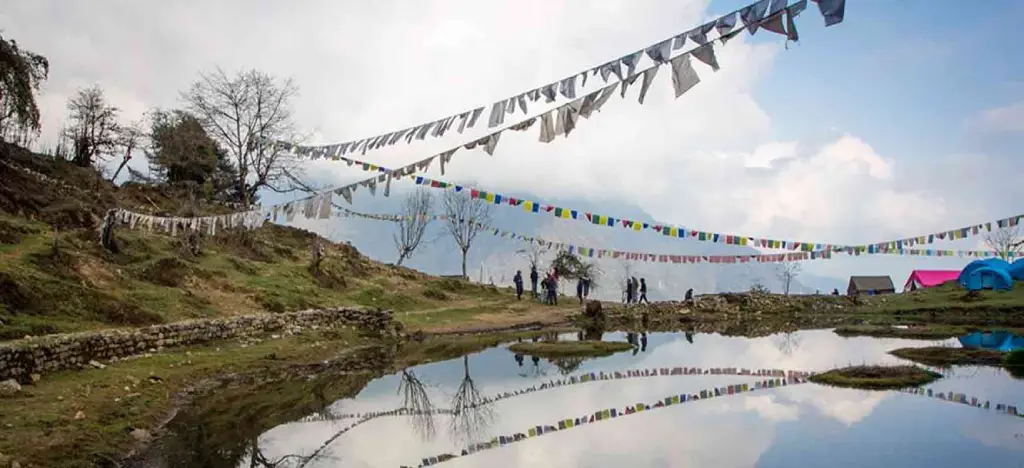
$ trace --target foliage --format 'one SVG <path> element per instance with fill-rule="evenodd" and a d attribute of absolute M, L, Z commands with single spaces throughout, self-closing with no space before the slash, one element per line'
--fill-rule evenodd
<path fill-rule="evenodd" d="M 69 114 L 68 125 L 63 136 L 69 140 L 72 148 L 72 160 L 78 167 L 88 167 L 113 153 L 118 146 L 118 134 L 119 126 L 117 120 L 119 109 L 109 104 L 98 84 L 90 87 L 78 89 L 75 95 L 68 100 L 67 107 Z"/>
<path fill-rule="evenodd" d="M 552 268 L 555 274 L 561 279 L 576 280 L 588 277 L 591 281 L 591 289 L 597 289 L 597 279 L 600 275 L 600 271 L 596 264 L 582 261 L 577 255 L 571 253 L 566 250 L 558 251 L 558 253 L 552 263 Z"/>
<path fill-rule="evenodd" d="M 766 287 L 758 280 L 754 280 L 751 284 L 749 292 L 755 294 L 770 294 L 770 290 Z"/>
<path fill-rule="evenodd" d="M 406 196 L 402 203 L 398 216 L 400 217 L 396 222 L 397 232 L 392 236 L 399 255 L 396 264 L 400 266 L 406 259 L 410 258 L 422 241 L 433 216 L 433 197 L 431 192 L 421 187 Z"/>
<path fill-rule="evenodd" d="M 40 128 L 40 113 L 36 98 L 42 82 L 48 78 L 49 62 L 44 56 L 19 48 L 15 40 L 6 40 L 0 34 L 0 139 L 24 145 L 36 135 Z"/>
<path fill-rule="evenodd" d="M 221 68 L 202 75 L 182 96 L 187 110 L 196 118 L 212 139 L 224 147 L 234 162 L 237 173 L 235 184 L 243 203 L 247 205 L 255 202 L 259 190 L 264 189 L 285 192 L 302 189 L 298 180 L 298 165 L 293 155 L 277 145 L 275 141 L 292 139 L 294 126 L 291 107 L 293 98 L 297 95 L 297 87 L 290 79 L 280 80 L 257 70 L 244 71 L 229 77 Z"/>
<path fill-rule="evenodd" d="M 195 116 L 182 110 L 157 110 L 152 113 L 152 120 L 150 130 L 150 147 L 147 154 L 150 164 L 150 172 L 172 186 L 192 189 L 201 188 L 205 195 L 223 201 L 240 201 L 240 193 L 236 190 L 238 173 L 224 149 L 209 135 Z"/>

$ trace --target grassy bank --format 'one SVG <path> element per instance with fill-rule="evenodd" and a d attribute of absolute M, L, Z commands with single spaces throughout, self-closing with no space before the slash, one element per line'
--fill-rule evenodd
<path fill-rule="evenodd" d="M 919 386 L 932 382 L 942 377 L 942 375 L 916 366 L 852 366 L 810 376 L 810 381 L 821 384 L 838 387 L 876 390 L 895 389 Z"/>
<path fill-rule="evenodd" d="M 978 365 L 999 366 L 1003 364 L 1004 353 L 995 350 L 943 347 L 925 347 L 921 348 L 901 348 L 889 352 L 893 355 L 905 359 L 928 365 L 937 366 L 966 365 Z"/>
<path fill-rule="evenodd" d="M 547 359 L 566 357 L 598 357 L 609 356 L 618 352 L 634 349 L 632 344 L 624 342 L 584 341 L 557 341 L 553 342 L 524 342 L 512 344 L 509 348 L 512 352 Z"/>

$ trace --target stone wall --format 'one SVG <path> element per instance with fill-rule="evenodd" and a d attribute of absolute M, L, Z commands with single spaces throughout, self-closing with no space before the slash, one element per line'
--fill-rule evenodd
<path fill-rule="evenodd" d="M 289 313 L 243 316 L 220 319 L 208 319 L 151 326 L 132 330 L 113 330 L 51 336 L 24 340 L 0 345 L 0 380 L 15 379 L 27 382 L 32 374 L 40 374 L 85 366 L 91 361 L 102 361 L 140 354 L 160 348 L 195 344 L 283 330 L 293 327 L 325 326 L 337 324 L 353 325 L 371 332 L 384 333 L 392 331 L 397 322 L 393 322 L 391 311 L 356 308 L 334 308 Z"/>

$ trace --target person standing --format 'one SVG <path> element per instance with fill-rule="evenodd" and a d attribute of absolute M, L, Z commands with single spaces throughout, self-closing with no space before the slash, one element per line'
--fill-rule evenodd
<path fill-rule="evenodd" d="M 577 282 L 576 292 L 580 303 L 582 305 L 584 301 L 584 282 L 583 278 L 579 278 Z"/>
<path fill-rule="evenodd" d="M 520 270 L 517 271 L 513 279 L 517 296 L 517 300 L 521 300 L 521 297 L 523 293 L 524 287 L 522 275 Z"/>
<path fill-rule="evenodd" d="M 538 285 L 539 276 L 535 265 L 532 265 L 531 268 L 530 277 L 532 289 L 532 292 L 534 299 L 537 299 L 538 295 L 537 287 Z"/>
<path fill-rule="evenodd" d="M 626 289 L 626 305 L 632 304 L 634 285 L 632 278 L 627 278 Z"/>
<path fill-rule="evenodd" d="M 640 285 L 639 290 L 640 296 L 638 302 L 643 302 L 650 305 L 647 295 L 647 285 L 644 278 L 640 278 Z"/>
<path fill-rule="evenodd" d="M 548 289 L 550 304 L 557 306 L 557 294 L 558 296 L 557 287 L 557 277 L 553 275 L 549 275 L 548 279 L 549 283 L 549 289 Z"/>
<path fill-rule="evenodd" d="M 636 277 L 632 277 L 632 282 L 633 288 L 632 286 L 631 301 L 633 303 L 637 303 L 638 291 L 639 287 L 639 283 Z"/>
<path fill-rule="evenodd" d="M 693 289 L 691 288 L 686 291 L 685 296 L 685 302 L 689 304 L 692 304 L 693 300 Z"/>
<path fill-rule="evenodd" d="M 589 294 L 591 285 L 591 280 L 588 276 L 584 276 L 583 281 L 583 297 L 585 298 L 589 298 Z"/>

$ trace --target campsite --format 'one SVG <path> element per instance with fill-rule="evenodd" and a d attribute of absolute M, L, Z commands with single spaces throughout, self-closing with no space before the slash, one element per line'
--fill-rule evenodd
<path fill-rule="evenodd" d="M 867 2 L 855 0 L 434 1 L 430 2 L 69 2 L 65 0 L 10 0 L 0 12 L 0 468 L 184 468 L 756 466 L 906 467 L 1017 466 L 1024 456 L 1024 188 L 1008 175 L 1024 173 L 1017 149 L 1024 140 L 1023 62 L 1013 48 L 1024 10 L 1013 0 L 967 6 L 950 1 Z M 953 33 L 984 30 L 985 40 Z"/>

